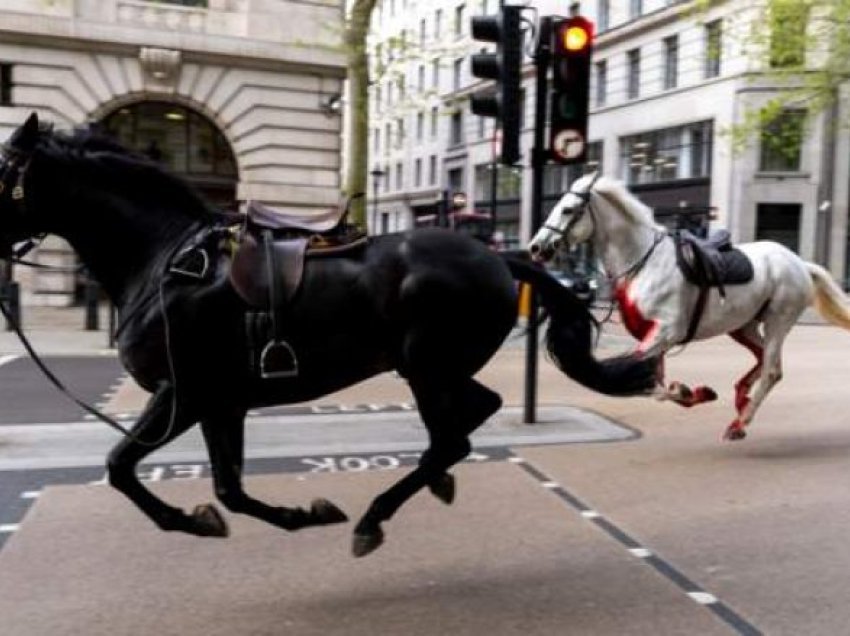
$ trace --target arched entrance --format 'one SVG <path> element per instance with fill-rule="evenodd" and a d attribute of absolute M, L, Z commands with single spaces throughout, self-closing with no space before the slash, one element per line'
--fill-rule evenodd
<path fill-rule="evenodd" d="M 147 101 L 124 106 L 105 117 L 102 122 L 105 129 L 124 145 L 143 153 L 160 162 L 195 186 L 207 200 L 219 207 L 233 211 L 237 210 L 236 187 L 238 177 L 235 159 L 229 144 L 214 124 L 201 114 L 182 105 L 157 101 Z"/>

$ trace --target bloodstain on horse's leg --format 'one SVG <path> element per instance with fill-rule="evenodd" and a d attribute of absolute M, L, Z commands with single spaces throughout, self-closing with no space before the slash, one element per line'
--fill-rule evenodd
<path fill-rule="evenodd" d="M 735 390 L 735 405 L 739 416 L 750 402 L 749 392 L 755 379 L 760 375 L 763 361 L 763 348 L 758 344 L 754 343 L 745 337 L 742 330 L 737 330 L 729 333 L 730 337 L 750 351 L 755 357 L 757 361 L 755 365 L 743 376 L 738 381 L 734 386 Z M 729 428 L 733 428 L 737 422 L 742 427 L 738 419 Z"/>

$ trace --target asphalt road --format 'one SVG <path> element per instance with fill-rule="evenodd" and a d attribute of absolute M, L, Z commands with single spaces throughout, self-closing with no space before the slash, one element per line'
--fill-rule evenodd
<path fill-rule="evenodd" d="M 85 602 L 60 583 L 78 576 L 89 586 L 104 585 L 93 562 L 113 568 L 112 588 L 96 592 L 116 594 L 110 607 L 132 613 L 135 604 L 120 602 L 121 580 L 132 581 L 127 592 L 148 588 L 158 610 L 135 618 L 173 620 L 187 605 L 223 599 L 191 583 L 193 554 L 219 563 L 246 570 L 227 589 L 234 607 L 251 607 L 250 613 L 224 613 L 209 628 L 238 630 L 235 617 L 265 633 L 285 615 L 290 634 L 375 634 L 376 625 L 400 627 L 397 616 L 411 617 L 403 632 L 412 636 L 450 633 L 537 634 L 845 634 L 850 623 L 850 551 L 846 539 L 850 525 L 850 392 L 850 335 L 828 326 L 802 326 L 794 330 L 785 347 L 784 379 L 767 400 L 744 442 L 723 443 L 719 437 L 733 416 L 732 383 L 753 364 L 748 353 L 726 338 L 693 345 L 668 360 L 668 378 L 713 385 L 721 398 L 693 410 L 645 399 L 607 399 L 579 388 L 542 363 L 540 403 L 565 404 L 599 414 L 640 434 L 604 444 L 550 444 L 477 449 L 486 457 L 459 468 L 466 498 L 444 517 L 427 497 L 414 499 L 388 527 L 393 541 L 366 562 L 347 562 L 339 549 L 351 526 L 282 539 L 263 524 L 239 524 L 228 552 L 152 531 L 136 510 L 117 502 L 109 489 L 41 491 L 47 483 L 87 483 L 103 480 L 102 469 L 84 466 L 0 472 L 0 509 L 11 515 L 2 524 L 15 526 L 35 501 L 32 533 L 22 530 L 0 554 L 0 589 L 31 591 L 21 577 L 49 598 L 62 598 L 64 634 L 89 628 Z M 301 487 L 335 493 L 356 510 L 392 478 L 392 469 L 415 463 L 416 453 L 343 454 L 251 460 L 252 487 L 273 497 L 304 497 Z M 205 464 L 167 462 L 144 468 L 170 499 L 196 503 L 210 493 Z M 61 534 L 53 548 L 67 555 L 74 550 L 89 550 L 84 562 L 21 570 L 61 523 L 66 528 L 80 513 L 74 502 L 85 502 L 99 513 L 81 520 L 86 532 Z M 328 398 L 323 404 L 402 404 L 410 398 L 405 385 L 388 375 Z M 513 405 L 522 403 L 522 350 L 505 352 L 481 377 Z M 184 578 L 179 568 L 154 589 L 155 575 L 115 562 L 133 545 L 141 562 L 159 555 L 189 568 Z M 295 548 L 274 568 L 267 556 L 291 543 Z M 109 391 L 113 377 L 100 390 L 92 380 L 88 394 L 101 398 Z M 272 595 L 287 607 L 285 612 L 273 611 Z M 262 587 L 252 586 L 254 572 L 262 572 Z"/>

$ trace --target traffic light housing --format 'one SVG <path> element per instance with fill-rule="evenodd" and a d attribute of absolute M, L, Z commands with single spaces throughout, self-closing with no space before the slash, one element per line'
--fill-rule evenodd
<path fill-rule="evenodd" d="M 475 40 L 496 43 L 496 53 L 475 53 L 471 58 L 471 74 L 481 79 L 495 80 L 496 87 L 477 92 L 471 96 L 471 112 L 476 115 L 496 118 L 502 131 L 501 140 L 500 162 L 507 165 L 514 165 L 520 159 L 521 101 L 521 71 L 523 54 L 520 12 L 523 8 L 519 6 L 502 6 L 498 15 L 472 16 L 471 25 L 472 36 Z"/>
<path fill-rule="evenodd" d="M 590 62 L 593 44 L 593 23 L 581 16 L 574 16 L 558 22 L 553 30 L 554 40 L 552 48 L 553 78 L 551 98 L 550 141 L 549 148 L 552 159 L 565 164 L 582 163 L 586 161 L 587 147 L 587 125 L 589 105 Z"/>

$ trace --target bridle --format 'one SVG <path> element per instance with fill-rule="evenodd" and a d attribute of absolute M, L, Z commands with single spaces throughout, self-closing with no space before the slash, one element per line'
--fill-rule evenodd
<path fill-rule="evenodd" d="M 592 189 L 596 182 L 599 178 L 601 173 L 597 172 L 586 189 L 585 191 L 574 191 L 570 190 L 567 194 L 571 194 L 582 200 L 581 204 L 573 209 L 573 213 L 563 230 L 545 223 L 542 227 L 553 232 L 562 238 L 568 235 L 585 214 L 588 214 L 592 224 L 592 233 L 596 231 L 597 222 L 591 204 L 591 199 Z"/>
<path fill-rule="evenodd" d="M 27 213 L 26 202 L 25 177 L 32 161 L 33 152 L 25 153 L 5 144 L 0 147 L 0 156 L 7 158 L 0 173 L 0 200 L 9 188 L 9 180 L 17 172 L 17 177 L 11 189 L 10 196 L 13 206 L 13 213 L 20 218 L 25 218 Z M 12 263 L 48 269 L 56 269 L 49 266 L 23 260 L 24 256 L 30 252 L 44 240 L 46 233 L 38 233 L 20 243 L 17 247 L 13 245 L 8 246 L 9 254 L 0 254 L 0 259 L 7 260 Z"/>

